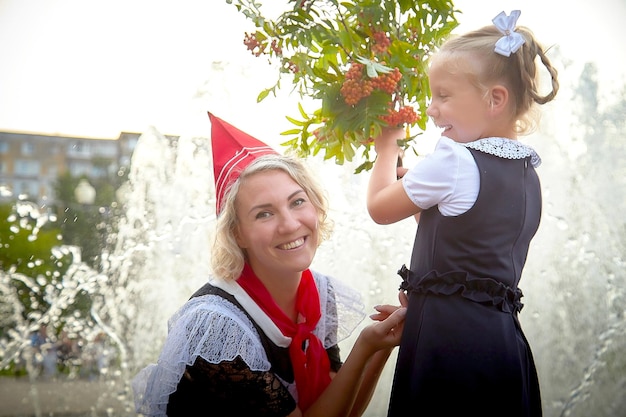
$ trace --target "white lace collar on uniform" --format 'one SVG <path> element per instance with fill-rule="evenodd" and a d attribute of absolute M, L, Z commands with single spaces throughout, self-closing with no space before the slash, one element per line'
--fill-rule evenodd
<path fill-rule="evenodd" d="M 538 167 L 541 163 L 541 159 L 534 149 L 516 140 L 498 137 L 490 137 L 467 143 L 462 143 L 463 146 L 499 157 L 509 159 L 523 159 L 527 157 L 531 157 L 531 163 L 533 167 Z"/>

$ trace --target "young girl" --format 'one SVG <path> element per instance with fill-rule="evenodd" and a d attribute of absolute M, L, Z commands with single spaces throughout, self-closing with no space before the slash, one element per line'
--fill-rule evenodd
<path fill-rule="evenodd" d="M 333 416 L 359 416 L 365 411 L 383 368 L 393 348 L 399 343 L 405 309 L 389 305 L 379 306 L 372 318 L 378 321 L 362 329 L 345 361 L 340 358 L 338 342 L 348 336 L 363 317 L 357 294 L 333 278 L 309 269 L 319 245 L 330 233 L 327 202 L 323 191 L 301 160 L 279 155 L 265 144 L 211 115 L 213 154 L 218 218 L 215 243 L 211 255 L 214 276 L 179 309 L 169 322 L 169 333 L 157 363 L 144 368 L 133 380 L 137 413 L 148 416 L 264 416 L 268 417 Z"/>
<path fill-rule="evenodd" d="M 414 407 L 420 407 L 419 415 L 541 416 L 542 412 L 539 385 L 531 350 L 516 317 L 521 308 L 519 283 L 531 240 L 538 229 L 542 206 L 540 185 L 535 169 L 541 161 L 534 150 L 518 141 L 518 135 L 532 127 L 532 105 L 548 103 L 558 91 L 557 73 L 531 32 L 525 28 L 515 26 L 520 11 L 514 11 L 509 17 L 502 13 L 493 20 L 494 25 L 449 40 L 432 59 L 429 74 L 432 97 L 427 113 L 443 132 L 434 152 L 407 172 L 401 180 L 396 180 L 396 162 L 400 152 L 396 141 L 404 136 L 404 130 L 387 128 L 375 141 L 377 156 L 369 184 L 367 202 L 370 215 L 378 224 L 389 224 L 416 215 L 419 221 L 410 266 L 399 271 L 404 280 L 401 289 L 409 293 L 408 311 L 400 346 L 389 408 L 389 416 L 417 415 Z M 536 61 L 539 57 L 551 77 L 551 91 L 543 96 L 538 90 Z"/>

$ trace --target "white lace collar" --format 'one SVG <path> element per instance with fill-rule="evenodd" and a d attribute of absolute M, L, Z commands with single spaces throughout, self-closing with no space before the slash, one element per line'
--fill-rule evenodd
<path fill-rule="evenodd" d="M 283 335 L 280 330 L 272 320 L 235 280 L 230 281 L 212 278 L 210 281 L 211 284 L 233 295 L 245 310 L 253 317 L 255 321 L 272 342 L 281 347 L 288 347 L 291 342 L 291 338 Z"/>
<path fill-rule="evenodd" d="M 513 140 L 499 137 L 490 137 L 467 143 L 462 143 L 463 146 L 499 157 L 509 159 L 523 159 L 530 156 L 532 167 L 538 167 L 541 163 L 541 159 L 534 149 L 529 146 L 522 143 L 517 140 Z"/>

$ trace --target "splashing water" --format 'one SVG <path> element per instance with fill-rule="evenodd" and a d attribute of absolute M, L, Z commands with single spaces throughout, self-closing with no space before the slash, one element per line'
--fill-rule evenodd
<path fill-rule="evenodd" d="M 526 140 L 544 159 L 539 171 L 544 191 L 544 212 L 541 226 L 532 246 L 520 286 L 526 295 L 520 318 L 534 353 L 542 389 L 545 417 L 626 416 L 626 319 L 623 307 L 626 303 L 625 238 L 626 182 L 624 145 L 615 140 L 625 135 L 623 101 L 582 123 L 576 115 L 576 103 L 567 105 L 567 100 L 549 108 L 542 122 L 544 130 Z M 215 206 L 210 146 L 208 138 L 168 138 L 153 129 L 142 134 L 133 157 L 124 217 L 121 221 L 115 247 L 103 256 L 105 269 L 98 275 L 81 264 L 73 265 L 63 281 L 63 291 L 55 293 L 51 301 L 50 320 L 54 319 L 53 309 L 71 302 L 81 289 L 93 295 L 91 318 L 110 340 L 119 360 L 106 375 L 105 382 L 114 381 L 98 400 L 103 404 L 105 394 L 115 400 L 108 413 L 115 416 L 134 415 L 128 383 L 137 370 L 156 359 L 165 336 L 167 319 L 209 276 L 209 250 L 215 217 Z M 399 280 L 395 270 L 409 261 L 416 225 L 411 219 L 389 226 L 374 225 L 365 209 L 366 174 L 353 175 L 354 166 L 337 166 L 311 158 L 315 172 L 319 172 L 328 192 L 335 229 L 333 237 L 319 248 L 313 267 L 348 282 L 362 293 L 368 308 L 381 303 L 396 303 Z M 392 355 L 366 416 L 385 415 L 395 360 Z M 3 359 L 26 350 L 33 323 L 16 321 L 10 341 L 2 345 Z M 3 294 L 10 294 L 6 279 L 28 279 L 2 273 L 0 285 Z M 32 394 L 36 415 L 43 415 L 44 405 Z M 344 342 L 342 352 L 348 352 L 352 339 Z M 571 151 L 586 144 L 587 153 Z"/>

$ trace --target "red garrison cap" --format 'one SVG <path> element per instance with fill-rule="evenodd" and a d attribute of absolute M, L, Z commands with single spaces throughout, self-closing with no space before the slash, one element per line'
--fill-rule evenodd
<path fill-rule="evenodd" d="M 240 172 L 244 169 L 253 161 L 262 155 L 271 154 L 277 154 L 277 152 L 266 144 L 215 116 L 210 112 L 208 113 L 211 123 L 211 134 L 214 174 L 216 194 L 216 214 L 221 212 L 224 195 L 229 186 L 239 177 Z"/>

